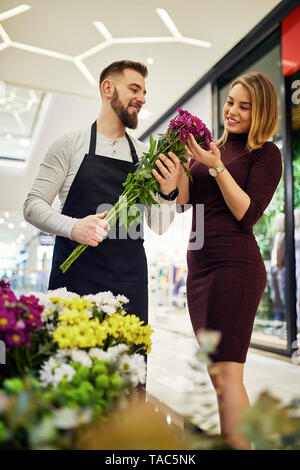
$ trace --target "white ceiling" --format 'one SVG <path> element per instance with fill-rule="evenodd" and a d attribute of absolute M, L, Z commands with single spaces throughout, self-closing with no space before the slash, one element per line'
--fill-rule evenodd
<path fill-rule="evenodd" d="M 115 60 L 126 59 L 146 62 L 149 57 L 155 61 L 148 66 L 149 74 L 146 82 L 147 90 L 147 104 L 143 107 L 151 113 L 148 119 L 140 120 L 138 128 L 132 134 L 138 136 L 145 131 L 196 82 L 229 51 L 274 8 L 279 4 L 279 0 L 243 0 L 235 1 L 209 0 L 184 0 L 116 0 L 112 3 L 99 0 L 23 0 L 31 9 L 5 19 L 6 12 L 22 4 L 22 0 L 0 0 L 0 79 L 9 85 L 27 87 L 31 89 L 55 93 L 61 96 L 61 108 L 51 108 L 48 121 L 44 126 L 42 143 L 33 154 L 26 170 L 1 167 L 0 182 L 0 211 L 14 211 L 15 230 L 7 230 L 7 219 L 0 227 L 0 241 L 15 241 L 19 233 L 19 225 L 22 218 L 22 204 L 47 147 L 56 137 L 59 129 L 72 113 L 72 104 L 66 106 L 67 96 L 82 100 L 82 112 L 99 109 L 98 77 L 103 68 Z M 176 29 L 171 32 L 155 9 L 164 9 L 173 21 Z M 128 43 L 133 38 L 155 38 L 147 42 Z M 106 29 L 102 35 L 93 22 L 101 22 Z M 199 41 L 211 42 L 211 47 L 201 47 Z M 24 233 L 27 240 L 32 229 L 30 225 Z M 103 35 L 113 38 L 109 44 Z M 69 121 L 75 125 L 76 121 L 74 117 Z M 65 112 L 61 112 L 63 103 Z M 81 55 L 90 50 L 86 56 Z M 120 44 L 120 38 L 125 42 Z"/>
<path fill-rule="evenodd" d="M 96 99 L 99 99 L 98 78 L 102 69 L 113 61 L 125 58 L 145 62 L 149 58 L 153 58 L 154 62 L 149 68 L 147 102 L 145 106 L 151 113 L 151 118 L 140 122 L 137 134 L 141 134 L 154 122 L 183 94 L 202 76 L 246 35 L 250 30 L 281 1 L 275 0 L 241 0 L 237 1 L 207 0 L 128 0 L 116 0 L 112 3 L 99 0 L 23 0 L 31 9 L 1 21 L 0 64 L 0 79 L 10 83 L 47 91 L 52 91 Z M 158 38 L 175 41 L 174 35 L 178 34 L 176 42 L 169 42 L 121 44 L 113 42 L 120 38 Z M 156 8 L 165 9 L 177 28 L 176 33 L 170 31 L 157 13 Z M 22 4 L 22 0 L 0 0 L 0 20 L 3 13 Z M 96 20 L 104 25 L 113 39 L 112 44 L 107 46 L 105 39 L 95 25 Z M 188 38 L 210 42 L 211 48 L 179 42 Z M 27 46 L 43 49 L 46 54 L 59 53 L 63 55 L 61 59 L 26 50 Z M 92 55 L 82 59 L 78 65 L 73 61 L 89 50 Z M 99 45 L 106 48 L 94 53 L 92 49 Z"/>

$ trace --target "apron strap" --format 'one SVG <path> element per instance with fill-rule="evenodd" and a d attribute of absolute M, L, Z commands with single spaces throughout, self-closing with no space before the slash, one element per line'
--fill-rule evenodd
<path fill-rule="evenodd" d="M 96 149 L 97 129 L 97 121 L 96 121 L 92 124 L 91 129 L 90 143 L 89 150 L 89 155 L 95 155 L 96 153 Z M 131 153 L 131 156 L 134 164 L 137 164 L 139 160 L 134 146 L 130 138 L 126 132 L 125 135 L 129 144 Z"/>
<path fill-rule="evenodd" d="M 89 155 L 95 155 L 96 151 L 96 147 L 97 129 L 97 121 L 96 121 L 92 124 L 91 129 L 90 143 L 89 150 Z"/>
<path fill-rule="evenodd" d="M 137 164 L 139 160 L 137 155 L 136 152 L 135 148 L 131 139 L 127 133 L 125 133 L 127 139 L 130 147 L 132 159 L 134 164 Z"/>

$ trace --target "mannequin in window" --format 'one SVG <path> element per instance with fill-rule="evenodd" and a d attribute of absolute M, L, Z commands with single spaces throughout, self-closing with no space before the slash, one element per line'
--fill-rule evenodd
<path fill-rule="evenodd" d="M 294 216 L 295 232 L 294 236 L 295 242 L 295 255 L 296 275 L 296 301 L 297 323 L 297 328 L 299 332 L 300 330 L 300 208 L 298 208 L 294 210 Z"/>
<path fill-rule="evenodd" d="M 274 328 L 268 328 L 265 332 L 276 334 L 279 333 L 282 326 L 282 321 L 284 321 L 286 317 L 285 312 L 285 248 L 285 216 L 282 212 L 275 215 L 274 223 L 275 233 L 271 245 L 270 281 L 271 294 L 274 312 L 274 320 L 281 323 L 274 324 Z"/>

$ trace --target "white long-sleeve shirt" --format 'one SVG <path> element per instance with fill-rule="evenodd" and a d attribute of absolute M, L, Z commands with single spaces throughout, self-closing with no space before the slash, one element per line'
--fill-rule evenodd
<path fill-rule="evenodd" d="M 91 127 L 66 133 L 51 145 L 40 165 L 39 170 L 24 204 L 23 211 L 25 220 L 45 232 L 70 238 L 72 230 L 78 219 L 61 214 L 64 204 L 73 181 L 85 155 L 89 150 Z M 96 155 L 100 155 L 128 161 L 132 161 L 129 144 L 125 136 L 112 140 L 102 135 L 97 133 Z M 152 206 L 150 211 L 146 211 L 146 219 L 150 229 L 161 235 L 169 226 L 173 219 L 174 215 L 170 218 L 170 222 L 162 221 L 162 212 L 160 206 Z M 139 158 L 149 150 L 149 146 L 130 136 Z M 154 198 L 162 205 L 172 205 L 176 203 L 167 201 L 158 195 Z M 58 195 L 60 202 L 60 211 L 55 210 L 52 206 L 54 199 Z"/>

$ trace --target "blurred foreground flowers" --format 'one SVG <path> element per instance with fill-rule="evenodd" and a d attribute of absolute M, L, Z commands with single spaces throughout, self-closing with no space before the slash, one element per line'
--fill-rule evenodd
<path fill-rule="evenodd" d="M 8 283 L 1 281 L 0 286 L 0 340 L 6 340 L 7 349 L 6 354 L 7 364 L 0 364 L 0 449 L 102 449 L 133 450 L 137 449 L 180 450 L 219 450 L 228 449 L 211 422 L 216 412 L 207 398 L 212 392 L 206 367 L 220 340 L 219 332 L 199 331 L 197 336 L 199 348 L 190 366 L 196 371 L 197 383 L 197 392 L 202 399 L 197 421 L 201 426 L 201 431 L 195 424 L 192 416 L 184 416 L 181 428 L 166 420 L 163 412 L 150 401 L 146 403 L 137 386 L 145 382 L 146 371 L 144 357 L 138 352 L 142 350 L 149 354 L 151 348 L 151 327 L 143 325 L 137 317 L 126 314 L 125 306 L 127 298 L 107 292 L 92 296 L 80 297 L 63 289 L 45 294 L 38 294 L 16 298 Z M 240 431 L 253 445 L 253 449 L 300 449 L 300 397 L 285 405 L 267 392 L 263 392 L 249 410 L 245 410 L 242 417 Z M 195 397 L 186 396 L 189 402 Z"/>
<path fill-rule="evenodd" d="M 146 373 L 145 358 L 139 352 L 143 350 L 147 355 L 151 349 L 151 328 L 134 315 L 127 314 L 124 306 L 129 300 L 122 295 L 114 296 L 111 292 L 107 292 L 81 297 L 64 289 L 59 289 L 46 294 L 38 293 L 28 297 L 22 296 L 18 300 L 7 282 L 0 281 L 0 339 L 4 340 L 6 347 L 6 364 L 0 365 L 0 448 L 28 449 L 43 446 L 54 448 L 72 448 L 75 430 L 82 424 L 105 418 L 117 405 L 122 396 L 127 396 L 137 385 L 145 383 Z"/>

